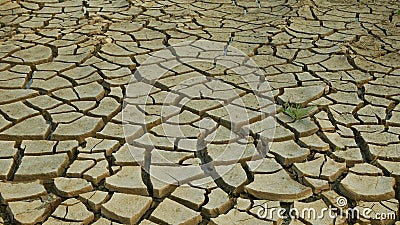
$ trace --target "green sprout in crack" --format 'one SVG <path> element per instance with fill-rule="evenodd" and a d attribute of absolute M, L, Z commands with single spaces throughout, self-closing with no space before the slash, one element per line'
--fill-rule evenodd
<path fill-rule="evenodd" d="M 285 105 L 283 111 L 286 115 L 290 116 L 292 119 L 296 121 L 308 116 L 308 115 L 312 109 L 313 108 L 302 108 L 302 105 L 300 104 L 295 104 L 285 103 Z"/>
<path fill-rule="evenodd" d="M 334 150 L 335 152 L 339 151 L 343 151 L 340 147 L 336 146 L 335 146 Z"/>

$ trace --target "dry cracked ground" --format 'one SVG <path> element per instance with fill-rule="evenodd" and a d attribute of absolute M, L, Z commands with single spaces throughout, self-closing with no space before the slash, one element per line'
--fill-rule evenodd
<path fill-rule="evenodd" d="M 0 0 L 0 178 L 1 224 L 298 224 L 396 224 L 396 218 L 376 219 L 375 215 L 385 213 L 399 217 L 400 183 L 400 28 L 399 1 L 333 0 L 165 0 L 161 1 L 121 0 L 90 0 L 86 2 L 71 0 Z M 133 76 L 137 68 L 154 52 L 177 43 L 195 40 L 208 40 L 239 49 L 259 66 L 264 73 L 237 73 L 233 70 L 207 62 L 190 62 L 171 68 L 157 80 L 140 74 Z M 261 207 L 290 209 L 340 207 L 336 199 L 340 196 L 347 198 L 347 207 L 372 209 L 371 217 L 314 219 L 300 216 L 294 220 L 281 218 L 277 214 L 264 218 L 258 214 Z M 216 50 L 229 60 L 231 52 L 228 48 L 218 49 L 211 45 L 204 53 Z M 131 118 L 127 121 L 122 117 L 123 106 L 130 107 Z M 122 104 L 129 84 L 129 104 Z M 143 93 L 143 87 L 151 87 L 150 93 Z M 269 100 L 259 105 L 258 98 Z"/>

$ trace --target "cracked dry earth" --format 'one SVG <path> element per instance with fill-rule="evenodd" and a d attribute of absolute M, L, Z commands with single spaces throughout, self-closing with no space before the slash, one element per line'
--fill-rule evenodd
<path fill-rule="evenodd" d="M 278 224 L 399 224 L 395 218 L 373 219 L 377 213 L 393 213 L 399 220 L 400 180 L 400 28 L 399 1 L 333 0 L 213 0 L 115 1 L 91 0 L 83 7 L 82 1 L 46 0 L 15 1 L 0 0 L 0 178 L 1 224 Z M 208 39 L 240 49 L 265 72 L 256 79 L 251 75 L 242 75 L 258 83 L 256 91 L 230 70 L 207 63 L 189 63 L 170 69 L 161 79 L 148 83 L 145 77 L 131 75 L 154 52 L 179 42 Z M 340 207 L 336 201 L 338 196 L 346 197 L 351 208 L 372 208 L 371 218 L 350 219 L 325 217 L 316 221 L 311 218 L 281 219 L 276 213 L 265 219 L 256 214 L 264 204 L 271 208 Z M 135 97 L 130 99 L 134 116 L 145 116 L 144 122 L 133 120 L 125 124 L 122 114 L 123 98 L 129 82 L 141 84 L 130 90 Z M 283 112 L 288 102 L 307 108 L 307 115 L 295 121 Z M 229 106 L 234 111 L 243 110 L 249 117 L 230 118 L 223 109 Z M 151 85 L 150 98 L 142 101 L 141 85 Z M 164 103 L 178 108 L 162 114 L 160 108 Z M 270 104 L 258 105 L 255 96 L 270 99 Z M 207 142 L 207 147 L 199 149 L 195 142 L 201 138 Z M 128 127 L 129 144 L 125 139 L 122 122 Z M 265 157 L 256 157 L 253 153 L 268 149 Z M 185 135 L 172 131 L 178 125 Z M 235 95 L 226 94 L 227 89 L 235 91 Z M 211 166 L 206 170 L 201 165 L 206 163 Z M 145 161 L 149 168 L 140 168 Z M 175 168 L 184 168 L 186 172 L 180 172 Z M 267 130 L 274 129 L 274 136 Z"/>

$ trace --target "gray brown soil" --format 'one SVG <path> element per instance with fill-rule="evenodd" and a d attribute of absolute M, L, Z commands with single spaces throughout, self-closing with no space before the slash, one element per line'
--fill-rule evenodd
<path fill-rule="evenodd" d="M 148 0 L 89 0 L 86 7 L 79 0 L 0 0 L 0 224 L 272 224 L 276 225 L 325 224 L 393 224 L 399 219 L 400 179 L 400 28 L 400 1 L 378 0 Z M 122 126 L 123 97 L 129 82 L 139 82 L 131 75 L 152 53 L 177 43 L 195 40 L 216 41 L 240 49 L 264 71 L 256 93 L 231 71 L 205 63 L 189 63 L 170 70 L 161 80 L 145 83 L 153 88 L 148 100 L 139 94 L 142 83 L 132 90 L 139 97 L 131 99 L 135 115 L 146 119 L 127 124 L 130 143 L 126 142 Z M 327 216 L 319 220 L 301 217 L 295 220 L 279 218 L 276 214 L 269 218 L 258 218 L 257 211 L 266 204 L 271 208 L 336 207 L 339 195 L 345 197 L 350 207 L 373 208 L 372 218 L 346 219 L 333 219 Z M 288 103 L 307 109 L 304 117 L 296 120 L 284 113 Z M 262 96 L 272 95 L 270 105 L 255 104 L 256 95 Z M 212 173 L 220 176 L 215 181 L 201 165 L 206 161 L 211 165 Z M 162 114 L 160 108 L 162 104 L 182 106 Z M 394 214 L 397 218 L 373 219 L 377 213 Z M 197 139 L 209 142 L 208 148 L 198 151 Z M 251 154 L 262 149 L 269 153 L 258 159 Z M 150 175 L 139 165 L 151 160 Z M 223 109 L 226 105 L 233 112 L 238 112 L 232 120 Z M 181 83 L 190 78 L 196 78 L 190 89 Z M 230 96 L 220 83 L 237 93 Z M 183 137 L 174 131 L 177 126 L 184 132 Z M 203 125 L 210 126 L 206 136 Z M 242 110 L 249 116 L 242 119 Z M 266 129 L 275 129 L 273 135 Z M 177 171 L 182 166 L 186 172 Z"/>

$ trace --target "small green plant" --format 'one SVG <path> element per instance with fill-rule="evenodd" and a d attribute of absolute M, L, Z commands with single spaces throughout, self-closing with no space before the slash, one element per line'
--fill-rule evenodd
<path fill-rule="evenodd" d="M 312 108 L 302 108 L 301 104 L 295 104 L 285 103 L 285 105 L 283 111 L 286 115 L 290 116 L 292 119 L 296 121 L 301 119 L 307 116 Z"/>

